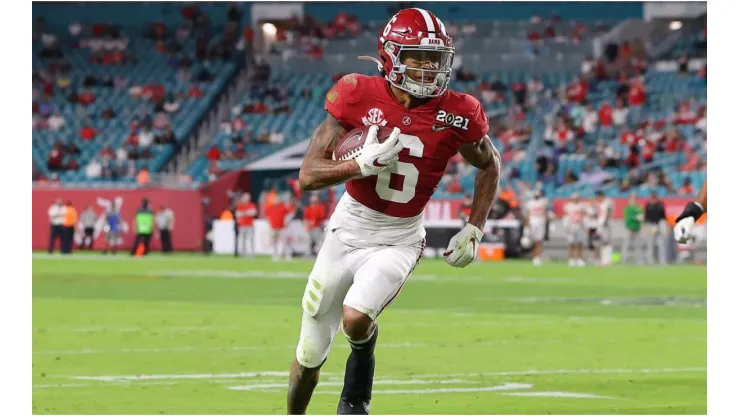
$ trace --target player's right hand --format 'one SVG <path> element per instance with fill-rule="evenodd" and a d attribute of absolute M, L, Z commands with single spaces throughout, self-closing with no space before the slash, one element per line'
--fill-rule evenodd
<path fill-rule="evenodd" d="M 378 126 L 371 126 L 368 131 L 368 136 L 366 139 L 360 154 L 355 160 L 359 166 L 363 177 L 375 175 L 394 164 L 398 160 L 400 151 L 404 148 L 400 138 L 400 129 L 394 128 L 391 134 L 383 143 L 379 143 L 377 138 Z"/>
<path fill-rule="evenodd" d="M 682 219 L 678 221 L 674 227 L 674 237 L 676 241 L 680 244 L 685 244 L 694 239 L 691 233 L 695 221 L 693 217 L 689 216 Z"/>

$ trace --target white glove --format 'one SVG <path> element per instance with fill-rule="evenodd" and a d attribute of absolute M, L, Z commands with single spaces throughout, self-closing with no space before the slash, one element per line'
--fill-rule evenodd
<path fill-rule="evenodd" d="M 678 221 L 674 227 L 674 237 L 676 241 L 680 244 L 685 244 L 694 239 L 694 235 L 691 235 L 691 231 L 693 227 L 695 222 L 694 218 L 689 216 Z"/>
<path fill-rule="evenodd" d="M 483 235 L 483 232 L 475 226 L 468 223 L 460 232 L 453 236 L 448 245 L 447 249 L 444 253 L 445 261 L 450 265 L 454 267 L 465 267 L 475 259 L 477 255 L 479 245 Z"/>
<path fill-rule="evenodd" d="M 403 149 L 403 145 L 400 139 L 400 129 L 394 128 L 390 136 L 383 143 L 379 143 L 377 138 L 378 126 L 371 126 L 368 131 L 368 135 L 359 156 L 355 160 L 359 166 L 363 177 L 375 175 L 387 168 L 397 161 L 399 152 Z"/>

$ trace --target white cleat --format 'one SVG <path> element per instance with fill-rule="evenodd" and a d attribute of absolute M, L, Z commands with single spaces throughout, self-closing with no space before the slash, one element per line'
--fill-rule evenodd
<path fill-rule="evenodd" d="M 533 264 L 536 266 L 541 266 L 542 264 L 542 262 L 540 258 L 539 257 L 535 257 L 534 259 L 533 257 Z"/>
<path fill-rule="evenodd" d="M 576 266 L 579 267 L 585 267 L 586 265 L 585 261 L 582 259 L 577 259 L 576 262 Z"/>
<path fill-rule="evenodd" d="M 577 263 L 576 262 L 574 259 L 569 259 L 568 264 L 569 267 L 575 267 Z"/>

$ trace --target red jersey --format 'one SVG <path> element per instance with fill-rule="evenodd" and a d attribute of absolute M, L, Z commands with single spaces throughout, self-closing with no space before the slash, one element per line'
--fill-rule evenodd
<path fill-rule="evenodd" d="M 476 142 L 484 137 L 488 130 L 488 117 L 478 100 L 469 95 L 450 90 L 418 107 L 408 110 L 400 104 L 392 93 L 387 81 L 381 77 L 351 74 L 343 77 L 328 93 L 325 102 L 325 109 L 347 130 L 370 125 L 397 127 L 401 130 L 401 137 L 404 147 L 395 166 L 376 175 L 353 180 L 346 183 L 347 193 L 358 202 L 375 211 L 394 217 L 413 217 L 421 214 L 439 184 L 450 158 L 456 155 L 461 144 Z"/>
<path fill-rule="evenodd" d="M 609 105 L 603 105 L 599 110 L 598 115 L 601 126 L 612 126 L 613 122 L 612 114 L 614 109 Z"/>
<path fill-rule="evenodd" d="M 326 212 L 325 208 L 323 204 L 317 203 L 319 204 L 312 204 L 305 208 L 304 213 L 304 219 L 307 223 L 307 227 L 309 230 L 317 228 L 321 226 L 326 217 Z"/>
<path fill-rule="evenodd" d="M 237 223 L 239 227 L 252 227 L 254 219 L 257 215 L 256 205 L 252 202 L 245 203 L 239 203 L 236 208 Z"/>
<path fill-rule="evenodd" d="M 272 229 L 277 230 L 283 229 L 285 227 L 286 219 L 291 210 L 284 202 L 279 202 L 274 204 L 267 209 L 266 215 L 269 223 Z"/>
<path fill-rule="evenodd" d="M 646 100 L 646 94 L 645 90 L 642 86 L 636 85 L 632 85 L 629 90 L 628 95 L 628 101 L 631 106 L 639 106 L 644 104 Z"/>

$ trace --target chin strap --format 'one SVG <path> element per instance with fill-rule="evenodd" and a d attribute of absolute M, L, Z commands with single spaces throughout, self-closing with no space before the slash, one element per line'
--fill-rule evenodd
<path fill-rule="evenodd" d="M 378 69 L 382 74 L 383 70 L 383 67 L 381 62 L 376 58 L 369 56 L 358 56 L 357 59 L 360 60 L 371 61 L 377 64 L 378 68 Z"/>

